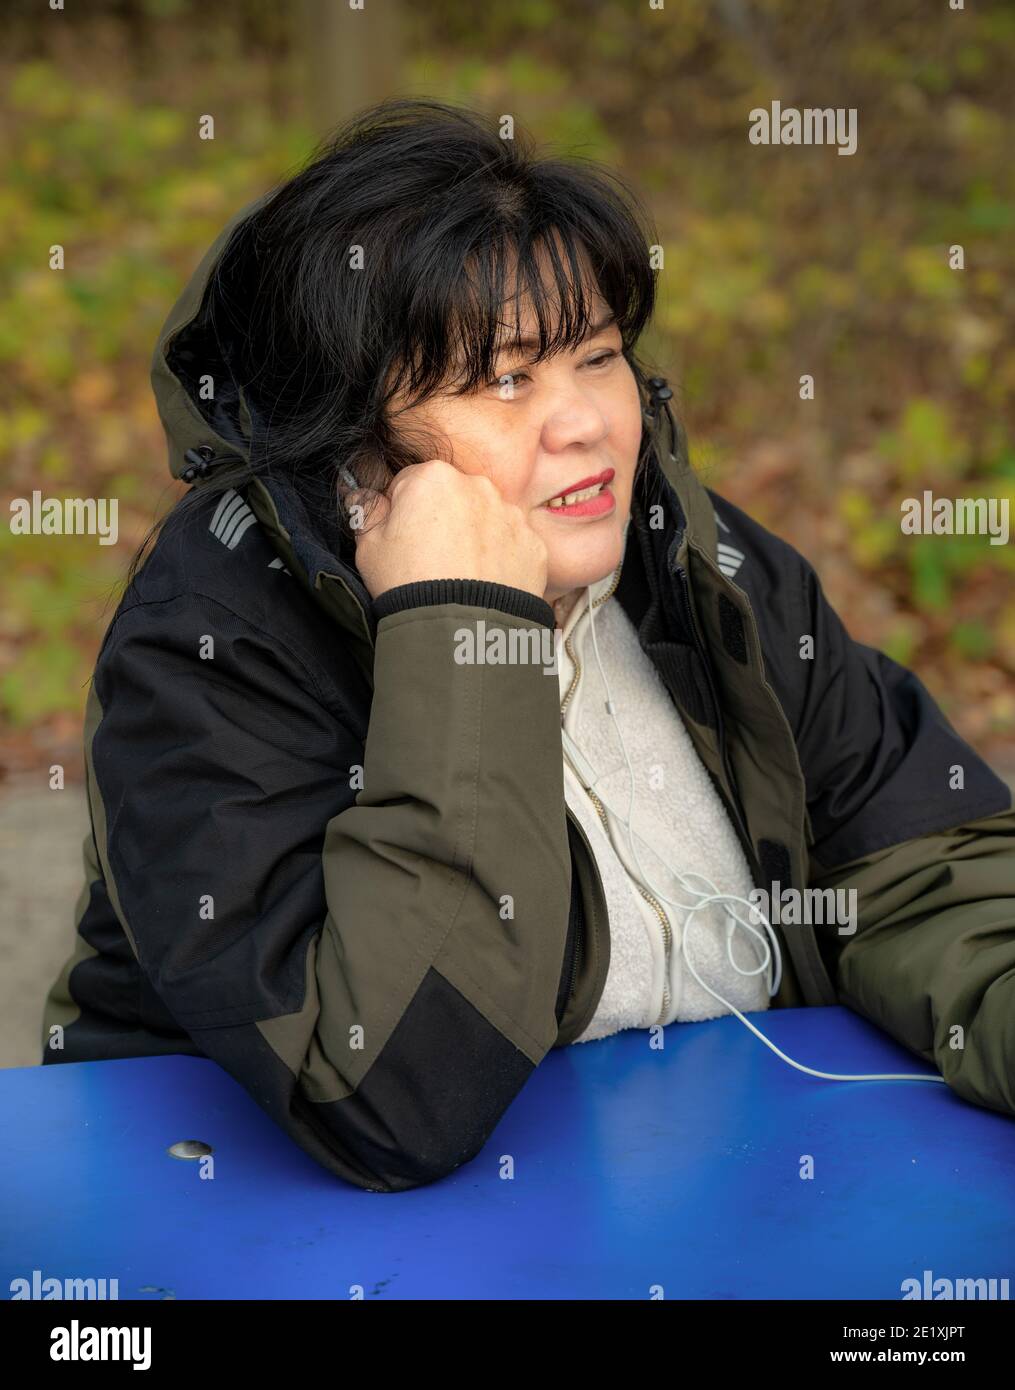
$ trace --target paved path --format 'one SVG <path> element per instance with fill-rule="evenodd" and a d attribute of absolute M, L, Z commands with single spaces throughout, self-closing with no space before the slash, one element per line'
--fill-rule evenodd
<path fill-rule="evenodd" d="M 82 882 L 81 846 L 87 829 L 87 806 L 83 786 L 71 786 L 62 791 L 49 790 L 46 777 L 12 778 L 0 785 L 0 1067 L 37 1065 L 40 1060 L 42 1010 L 46 994 L 72 948 L 74 913 Z"/>

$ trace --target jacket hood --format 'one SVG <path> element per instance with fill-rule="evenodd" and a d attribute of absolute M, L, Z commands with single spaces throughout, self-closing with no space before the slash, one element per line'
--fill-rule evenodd
<path fill-rule="evenodd" d="M 205 448 L 216 454 L 239 455 L 250 461 L 250 417 L 241 388 L 235 380 L 230 365 L 230 344 L 220 342 L 208 320 L 207 292 L 216 265 L 234 230 L 271 198 L 273 189 L 240 209 L 213 240 L 163 323 L 150 364 L 152 389 L 168 443 L 170 472 L 178 479 L 193 461 L 187 458 L 188 451 Z M 215 398 L 202 399 L 202 378 L 210 379 Z"/>
<path fill-rule="evenodd" d="M 272 189 L 242 207 L 223 227 L 199 262 L 162 326 L 151 361 L 151 383 L 168 444 L 168 462 L 172 476 L 201 486 L 203 464 L 216 460 L 251 463 L 251 412 L 231 368 L 232 342 L 220 340 L 208 314 L 208 290 L 218 261 L 235 229 L 267 203 L 276 190 Z M 684 433 L 667 407 L 646 415 L 644 428 L 651 441 L 640 490 L 631 509 L 647 505 L 649 498 L 665 503 L 666 527 L 653 530 L 652 539 L 659 561 L 671 555 L 685 536 L 713 555 L 717 537 L 711 500 L 689 465 Z M 349 578 L 356 570 L 304 534 L 314 527 L 289 488 L 284 520 L 279 516 L 280 489 L 266 472 L 257 498 L 248 498 L 268 530 L 285 541 L 287 559 L 295 559 L 314 588 L 319 590 L 322 571 Z M 366 595 L 360 584 L 350 585 L 361 605 Z"/>

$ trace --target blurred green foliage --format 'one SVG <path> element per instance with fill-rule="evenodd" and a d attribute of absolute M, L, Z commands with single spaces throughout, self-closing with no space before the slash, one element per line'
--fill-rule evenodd
<path fill-rule="evenodd" d="M 1015 736 L 1015 544 L 991 546 L 984 537 L 906 537 L 898 526 L 900 501 L 929 487 L 939 496 L 1015 496 L 1015 314 L 1015 166 L 1010 92 L 1015 53 L 1015 7 L 974 5 L 961 12 L 892 0 L 805 4 L 798 0 L 674 0 L 662 11 L 614 0 L 520 0 L 509 6 L 405 2 L 407 89 L 514 115 L 545 147 L 614 164 L 647 205 L 665 255 L 658 310 L 645 353 L 674 384 L 702 475 L 811 556 L 852 631 L 918 669 L 967 736 L 983 742 Z M 122 543 L 103 549 L 91 538 L 0 537 L 7 592 L 0 627 L 0 711 L 22 727 L 80 708 L 91 662 L 130 551 L 172 494 L 146 373 L 162 321 L 195 262 L 235 208 L 300 165 L 317 138 L 301 99 L 301 53 L 308 31 L 269 3 L 199 5 L 190 0 L 111 1 L 66 24 L 73 44 L 42 32 L 35 6 L 15 3 L 3 125 L 9 172 L 0 200 L 6 247 L 0 339 L 0 440 L 6 495 L 117 495 Z M 784 106 L 857 107 L 859 146 L 851 158 L 826 147 L 756 147 L 747 142 L 748 112 L 777 98 Z M 206 110 L 216 113 L 216 140 L 199 141 L 196 122 Z M 64 246 L 66 269 L 49 270 L 50 246 Z M 814 376 L 815 400 L 800 400 L 799 378 Z M 964 248 L 965 269 L 948 264 L 954 245 Z"/>

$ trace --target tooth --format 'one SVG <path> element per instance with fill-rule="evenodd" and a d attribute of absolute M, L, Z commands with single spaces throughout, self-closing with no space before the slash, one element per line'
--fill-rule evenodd
<path fill-rule="evenodd" d="M 597 484 L 591 487 L 573 492 L 550 500 L 548 504 L 551 508 L 562 506 L 569 506 L 589 499 L 599 494 L 604 484 Z"/>

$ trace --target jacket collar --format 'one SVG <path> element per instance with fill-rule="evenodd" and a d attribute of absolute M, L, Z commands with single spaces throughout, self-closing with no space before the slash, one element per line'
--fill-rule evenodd
<path fill-rule="evenodd" d="M 686 625 L 671 576 L 689 547 L 703 548 L 714 554 L 715 519 L 705 488 L 672 456 L 667 469 L 650 449 L 625 529 L 626 543 L 616 595 L 639 629 L 648 622 L 650 630 L 678 634 L 686 640 Z M 372 602 L 348 549 L 325 538 L 293 485 L 264 475 L 247 485 L 247 498 L 267 536 L 286 562 L 349 635 L 373 648 L 377 627 Z M 615 572 L 592 587 L 597 597 L 612 584 Z"/>

